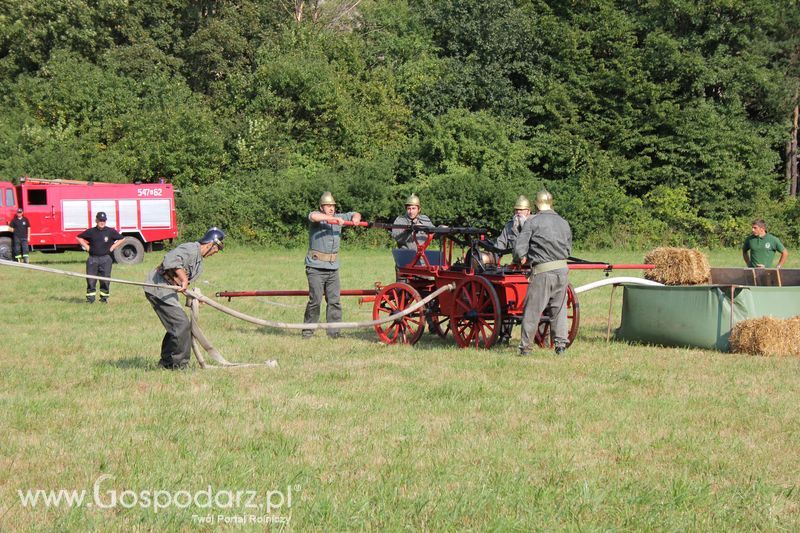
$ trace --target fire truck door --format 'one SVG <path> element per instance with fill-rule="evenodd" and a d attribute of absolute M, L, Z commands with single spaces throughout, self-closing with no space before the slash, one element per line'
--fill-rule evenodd
<path fill-rule="evenodd" d="M 25 212 L 31 223 L 31 239 L 30 244 L 34 245 L 53 244 L 53 234 L 60 231 L 58 224 L 58 217 L 52 196 L 46 188 L 39 188 L 29 187 L 24 190 Z"/>

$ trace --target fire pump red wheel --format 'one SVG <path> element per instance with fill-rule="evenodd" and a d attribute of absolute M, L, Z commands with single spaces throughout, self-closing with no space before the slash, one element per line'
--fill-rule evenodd
<path fill-rule="evenodd" d="M 490 348 L 497 340 L 501 325 L 500 303 L 496 292 L 492 285 L 484 277 L 475 276 L 460 282 L 455 290 L 450 326 L 456 341 L 460 347 Z"/>
<path fill-rule="evenodd" d="M 376 296 L 373 307 L 373 320 L 383 319 L 400 313 L 421 300 L 420 293 L 407 283 L 397 282 L 382 288 Z M 417 342 L 424 331 L 425 322 L 424 307 L 396 320 L 377 325 L 375 329 L 381 342 L 388 344 L 394 344 L 398 343 L 413 344 Z"/>

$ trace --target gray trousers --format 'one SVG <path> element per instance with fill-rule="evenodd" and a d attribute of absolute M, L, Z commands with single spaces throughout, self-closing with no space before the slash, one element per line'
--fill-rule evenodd
<path fill-rule="evenodd" d="M 167 367 L 184 366 L 189 363 L 191 355 L 191 322 L 181 306 L 179 297 L 175 294 L 170 295 L 162 299 L 148 293 L 144 293 L 166 330 L 161 345 L 161 365 Z"/>
<path fill-rule="evenodd" d="M 555 347 L 566 347 L 568 340 L 567 308 L 566 302 L 568 279 L 568 268 L 564 268 L 531 275 L 525 301 L 524 313 L 522 323 L 520 350 L 529 350 L 534 339 L 542 313 L 548 308 L 551 319 L 550 330 L 552 339 Z"/>
<path fill-rule="evenodd" d="M 319 269 L 306 266 L 306 272 L 309 289 L 309 297 L 304 316 L 304 323 L 315 323 L 319 322 L 321 304 L 324 295 L 327 303 L 326 310 L 326 323 L 341 322 L 342 314 L 342 309 L 340 301 L 340 283 L 338 270 Z M 328 336 L 338 336 L 339 330 L 327 329 Z M 314 330 L 303 330 L 303 337 L 310 337 L 314 334 Z"/>

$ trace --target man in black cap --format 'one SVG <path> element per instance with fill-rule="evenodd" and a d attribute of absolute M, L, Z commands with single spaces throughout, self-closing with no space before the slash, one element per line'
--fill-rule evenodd
<path fill-rule="evenodd" d="M 124 237 L 114 229 L 106 226 L 107 216 L 105 212 L 99 211 L 96 216 L 96 226 L 85 231 L 78 235 L 77 239 L 83 249 L 90 253 L 85 266 L 87 275 L 106 277 L 111 277 L 113 260 L 110 254 L 115 249 L 122 245 Z M 97 294 L 96 289 L 97 279 L 87 278 L 87 288 L 86 299 L 87 303 L 94 303 Z M 100 302 L 107 303 L 110 292 L 110 281 L 100 281 Z"/>
<path fill-rule="evenodd" d="M 166 369 L 186 369 L 191 356 L 191 343 L 192 339 L 191 324 L 181 305 L 178 294 L 169 288 L 145 287 L 145 296 L 155 311 L 166 331 L 161 344 L 161 355 L 159 366 Z M 179 286 L 184 293 L 188 288 L 190 283 L 202 273 L 204 259 L 213 255 L 224 248 L 225 232 L 213 226 L 196 242 L 183 243 L 165 255 L 160 265 L 150 272 L 145 281 L 150 284 Z"/>
<path fill-rule="evenodd" d="M 11 221 L 10 226 L 13 230 L 13 248 L 14 256 L 17 262 L 29 263 L 30 222 L 23 214 L 23 209 L 19 207 L 15 218 Z"/>

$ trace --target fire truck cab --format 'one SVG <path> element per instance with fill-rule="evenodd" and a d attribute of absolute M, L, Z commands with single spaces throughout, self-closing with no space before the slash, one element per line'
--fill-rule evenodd
<path fill-rule="evenodd" d="M 12 231 L 9 225 L 20 206 L 30 223 L 31 237 L 29 242 L 31 249 L 44 252 L 61 252 L 65 250 L 80 250 L 77 235 L 94 225 L 97 212 L 103 211 L 108 215 L 107 224 L 126 236 L 125 243 L 113 252 L 115 262 L 131 264 L 142 262 L 145 251 L 162 248 L 165 241 L 171 242 L 177 235 L 177 227 L 173 188 L 171 184 L 113 184 L 109 183 L 21 178 L 19 186 L 0 180 L 0 258 L 10 260 L 12 256 Z"/>

